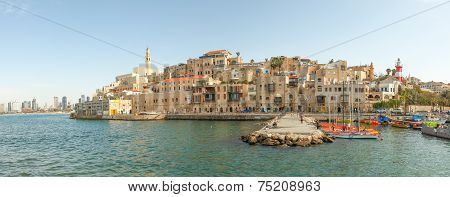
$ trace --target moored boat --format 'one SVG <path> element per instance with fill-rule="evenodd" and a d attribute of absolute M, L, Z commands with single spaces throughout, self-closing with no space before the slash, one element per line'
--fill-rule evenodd
<path fill-rule="evenodd" d="M 385 125 L 389 125 L 390 121 L 389 117 L 388 117 L 384 115 L 380 115 L 378 118 L 378 123 L 385 126 Z"/>
<path fill-rule="evenodd" d="M 357 127 L 353 126 L 348 126 L 336 124 L 328 123 L 322 123 L 320 124 L 321 130 L 330 135 L 337 138 L 350 139 L 379 139 L 381 136 L 379 132 L 374 129 L 368 128 L 361 128 L 360 127 L 359 132 Z"/>
<path fill-rule="evenodd" d="M 450 122 L 448 121 L 444 124 L 440 124 L 435 128 L 424 125 L 422 129 L 421 130 L 422 134 L 433 136 L 446 139 L 450 139 Z"/>
<path fill-rule="evenodd" d="M 391 124 L 392 127 L 401 128 L 410 128 L 409 123 L 410 122 L 402 121 L 392 121 Z"/>
<path fill-rule="evenodd" d="M 366 135 L 358 133 L 348 133 L 350 134 L 346 134 L 330 135 L 336 138 L 349 139 L 379 139 L 379 136 L 371 135 Z"/>
<path fill-rule="evenodd" d="M 369 119 L 364 119 L 360 120 L 360 123 L 374 125 L 378 125 L 379 124 L 377 120 Z"/>
<path fill-rule="evenodd" d="M 411 128 L 414 129 L 418 130 L 422 129 L 422 127 L 423 123 L 421 122 L 411 122 L 410 125 Z"/>
<path fill-rule="evenodd" d="M 424 122 L 423 125 L 427 127 L 433 128 L 437 128 L 438 124 L 438 122 L 436 121 L 426 121 L 428 122 Z"/>

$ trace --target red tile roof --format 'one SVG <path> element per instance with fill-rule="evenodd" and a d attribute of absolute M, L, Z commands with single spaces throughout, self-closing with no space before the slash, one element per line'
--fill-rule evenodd
<path fill-rule="evenodd" d="M 209 55 L 221 53 L 224 53 L 228 51 L 226 50 L 213 50 L 215 51 L 210 51 L 205 54 Z"/>

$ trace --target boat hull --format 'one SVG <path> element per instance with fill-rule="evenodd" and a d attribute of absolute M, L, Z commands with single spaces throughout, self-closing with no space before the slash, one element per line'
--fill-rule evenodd
<path fill-rule="evenodd" d="M 422 134 L 433 136 L 446 139 L 450 139 L 450 129 L 448 128 L 433 128 L 426 126 L 424 126 L 421 130 Z"/>
<path fill-rule="evenodd" d="M 331 135 L 336 138 L 347 139 L 376 139 L 380 138 L 378 136 L 368 135 Z"/>

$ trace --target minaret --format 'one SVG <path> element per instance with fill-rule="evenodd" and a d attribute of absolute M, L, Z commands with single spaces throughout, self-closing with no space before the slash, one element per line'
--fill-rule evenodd
<path fill-rule="evenodd" d="M 145 61 L 146 67 L 146 75 L 150 75 L 151 73 L 151 60 L 149 48 L 147 48 L 146 51 Z"/>

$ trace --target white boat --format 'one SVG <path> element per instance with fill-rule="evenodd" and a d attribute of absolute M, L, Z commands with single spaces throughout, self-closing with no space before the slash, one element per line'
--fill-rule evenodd
<path fill-rule="evenodd" d="M 333 134 L 332 136 L 336 138 L 349 139 L 379 139 L 379 137 L 374 135 L 355 134 Z"/>

